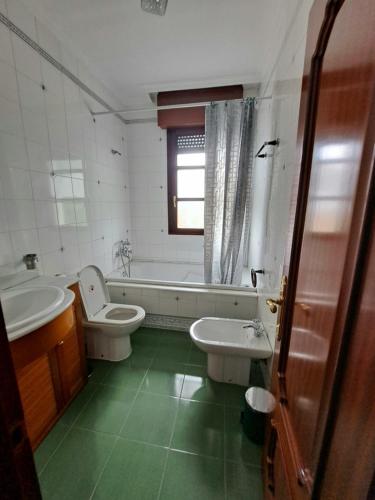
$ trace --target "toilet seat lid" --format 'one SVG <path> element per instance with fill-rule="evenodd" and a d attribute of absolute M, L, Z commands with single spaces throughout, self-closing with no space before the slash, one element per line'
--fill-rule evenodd
<path fill-rule="evenodd" d="M 92 264 L 82 269 L 78 274 L 80 280 L 79 284 L 82 300 L 87 317 L 95 316 L 101 309 L 102 311 L 104 305 L 110 301 L 108 290 L 102 273 L 100 269 Z"/>

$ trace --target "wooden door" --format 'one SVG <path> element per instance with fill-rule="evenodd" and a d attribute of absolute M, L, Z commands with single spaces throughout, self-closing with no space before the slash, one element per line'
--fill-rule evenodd
<path fill-rule="evenodd" d="M 267 460 L 280 470 L 277 460 L 282 461 L 293 498 L 304 499 L 313 496 L 321 459 L 321 453 L 344 331 L 349 321 L 351 293 L 354 285 L 368 198 L 363 186 L 368 186 L 373 167 L 371 152 L 374 144 L 373 113 L 375 74 L 375 2 L 368 0 L 323 1 L 317 0 L 311 10 L 306 57 L 304 91 L 301 102 L 300 122 L 302 155 L 295 214 L 295 223 L 287 267 L 288 285 L 280 329 L 281 340 L 276 347 L 277 352 L 274 366 L 273 385 L 278 401 L 274 424 L 282 451 L 277 455 L 277 447 L 272 448 Z M 285 493 L 278 494 L 277 485 L 269 487 L 272 482 L 266 477 L 267 495 L 283 500 Z"/>

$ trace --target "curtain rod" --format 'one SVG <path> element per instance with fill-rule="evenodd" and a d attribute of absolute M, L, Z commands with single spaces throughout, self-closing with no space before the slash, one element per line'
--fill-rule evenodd
<path fill-rule="evenodd" d="M 151 108 L 128 109 L 124 109 L 109 111 L 91 112 L 92 116 L 106 115 L 111 114 L 130 113 L 149 112 L 174 109 L 178 109 L 207 106 L 213 103 L 220 103 L 230 101 L 238 101 L 243 102 L 252 97 L 248 98 L 236 99 L 232 99 L 213 101 L 200 102 L 181 104 L 166 105 L 162 106 L 158 106 Z M 272 96 L 265 96 L 263 97 L 253 97 L 255 101 L 272 99 Z"/>

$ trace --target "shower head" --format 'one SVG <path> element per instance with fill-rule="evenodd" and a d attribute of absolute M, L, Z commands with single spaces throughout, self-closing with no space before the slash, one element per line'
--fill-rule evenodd
<path fill-rule="evenodd" d="M 141 0 L 141 8 L 146 12 L 162 16 L 165 15 L 166 8 L 167 6 L 168 0 Z"/>

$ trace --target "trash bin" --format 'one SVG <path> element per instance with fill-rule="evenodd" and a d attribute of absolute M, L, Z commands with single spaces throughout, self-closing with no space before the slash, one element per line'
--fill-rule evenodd
<path fill-rule="evenodd" d="M 240 414 L 244 432 L 250 440 L 257 444 L 263 444 L 264 442 L 266 417 L 275 409 L 275 398 L 270 392 L 260 387 L 250 387 L 245 394 L 245 410 Z"/>

